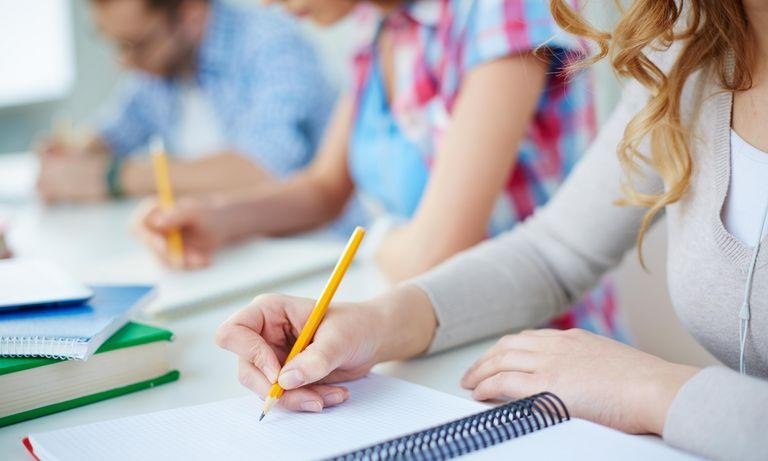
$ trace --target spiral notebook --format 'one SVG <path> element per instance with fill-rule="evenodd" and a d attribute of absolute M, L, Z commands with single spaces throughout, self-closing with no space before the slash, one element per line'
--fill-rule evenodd
<path fill-rule="evenodd" d="M 80 305 L 51 307 L 0 312 L 0 356 L 22 357 L 27 356 L 86 360 L 113 334 L 127 323 L 131 313 L 141 309 L 143 305 L 151 299 L 152 286 L 140 285 L 136 286 L 92 286 L 93 296 L 88 302 Z"/>
<path fill-rule="evenodd" d="M 557 459 L 581 459 L 674 460 L 695 459 L 662 444 L 627 435 L 582 420 L 569 420 L 567 410 L 554 395 L 545 394 L 493 408 L 393 378 L 371 375 L 348 385 L 351 397 L 344 405 L 324 410 L 321 414 L 292 413 L 276 408 L 262 421 L 258 422 L 262 401 L 255 397 L 240 398 L 29 435 L 24 444 L 39 460 L 161 460 L 174 459 L 197 460 L 219 459 L 234 460 L 272 459 L 287 460 L 338 459 L 342 460 L 387 459 L 449 459 L 463 454 L 474 457 L 492 454 L 492 459 Z"/>

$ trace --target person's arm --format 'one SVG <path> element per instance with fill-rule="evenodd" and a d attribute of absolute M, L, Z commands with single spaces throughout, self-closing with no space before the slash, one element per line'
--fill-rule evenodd
<path fill-rule="evenodd" d="M 458 252 L 470 247 L 486 238 L 489 219 L 499 195 L 516 161 L 519 145 L 528 128 L 545 85 L 548 62 L 529 54 L 522 54 L 485 63 L 473 69 L 465 78 L 453 114 L 452 121 L 441 143 L 442 147 L 436 157 L 425 193 L 412 220 L 386 236 L 378 251 L 377 258 L 380 268 L 393 281 L 399 281 L 420 274 Z"/>
<path fill-rule="evenodd" d="M 493 336 L 516 329 L 538 326 L 560 313 L 596 283 L 606 271 L 618 264 L 625 252 L 633 247 L 641 219 L 645 212 L 643 208 L 618 206 L 614 203 L 623 196 L 621 189 L 623 171 L 617 156 L 617 147 L 628 121 L 646 102 L 645 92 L 633 83 L 585 156 L 552 200 L 532 217 L 512 231 L 458 255 L 411 282 L 426 292 L 436 313 L 439 323 L 430 351 L 436 351 L 484 337 Z M 656 174 L 649 171 L 638 186 L 642 191 L 658 193 L 664 185 Z"/>
<path fill-rule="evenodd" d="M 765 440 L 766 414 L 768 407 L 768 383 L 764 380 L 747 376 L 741 376 L 737 372 L 721 367 L 709 367 L 699 372 L 684 384 L 673 401 L 666 417 L 666 421 L 663 427 L 663 438 L 672 445 L 714 459 L 768 460 L 768 444 Z"/>
<path fill-rule="evenodd" d="M 174 190 L 178 195 L 197 194 L 240 189 L 254 186 L 274 179 L 272 175 L 249 158 L 237 152 L 229 151 L 217 153 L 193 160 L 173 159 L 169 162 L 169 170 Z M 131 158 L 125 160 L 120 172 L 120 181 L 123 192 L 127 195 L 139 197 L 154 194 L 156 190 L 153 168 L 150 159 L 140 158 Z"/>
<path fill-rule="evenodd" d="M 346 97 L 341 100 L 335 112 L 319 154 L 307 169 L 284 181 L 265 183 L 255 187 L 182 200 L 171 210 L 162 210 L 155 204 L 148 204 L 139 211 L 134 227 L 140 238 L 163 260 L 168 260 L 165 235 L 172 229 L 180 229 L 185 240 L 185 268 L 195 268 L 209 264 L 216 249 L 222 245 L 250 235 L 277 235 L 297 232 L 314 228 L 329 221 L 340 214 L 354 189 L 347 165 L 347 144 L 352 121 L 353 107 L 351 98 Z"/>
<path fill-rule="evenodd" d="M 327 131 L 319 153 L 309 167 L 293 177 L 278 183 L 272 183 L 236 194 L 231 194 L 229 198 L 223 199 L 225 205 L 222 216 L 232 226 L 233 234 L 237 236 L 255 234 L 277 235 L 294 233 L 314 228 L 329 221 L 340 214 L 352 193 L 354 188 L 347 164 L 347 146 L 352 124 L 353 106 L 351 97 L 346 96 L 340 100 Z"/>
<path fill-rule="evenodd" d="M 350 315 L 340 312 L 328 317 L 319 329 L 312 346 L 313 353 L 299 354 L 285 371 L 300 370 L 304 379 L 287 387 L 292 390 L 319 380 L 336 371 L 352 368 L 359 374 L 378 361 L 405 359 L 516 328 L 540 324 L 596 281 L 604 271 L 616 264 L 626 250 L 632 246 L 643 210 L 615 206 L 612 201 L 620 196 L 619 187 L 621 172 L 616 155 L 616 146 L 629 117 L 645 102 L 642 95 L 626 96 L 584 159 L 558 194 L 533 220 L 503 236 L 462 253 L 411 282 L 405 282 L 375 299 L 355 305 Z M 264 395 L 277 377 L 277 360 L 271 346 L 289 347 L 281 337 L 270 333 L 270 329 L 284 331 L 282 318 L 287 317 L 299 325 L 311 309 L 311 302 L 283 297 L 262 297 L 221 326 L 218 343 L 241 356 L 241 372 L 246 375 L 249 387 Z M 643 190 L 656 189 L 662 185 L 654 175 Z M 350 377 L 343 373 L 335 373 L 331 382 Z M 301 409 L 296 401 L 287 401 L 288 408 Z M 312 360 L 318 352 L 324 356 L 325 360 Z"/>
<path fill-rule="evenodd" d="M 78 149 L 49 142 L 40 147 L 40 171 L 38 179 L 38 190 L 42 198 L 51 202 L 74 201 L 94 201 L 108 198 L 107 174 L 111 155 L 106 144 L 99 137 L 94 137 Z M 169 162 L 170 175 L 175 192 L 180 195 L 188 195 L 241 189 L 272 181 L 274 177 L 247 157 L 235 152 L 224 152 L 194 160 L 175 159 Z M 126 196 L 141 197 L 154 194 L 156 190 L 153 168 L 149 158 L 125 158 L 120 166 L 119 179 L 120 188 Z"/>
<path fill-rule="evenodd" d="M 151 117 L 147 110 L 148 105 L 148 93 L 153 84 L 151 79 L 137 74 L 130 74 L 115 93 L 112 101 L 108 104 L 109 110 L 95 130 L 84 135 L 72 133 L 70 129 L 58 130 L 39 141 L 35 147 L 40 159 L 40 169 L 37 181 L 37 189 L 42 199 L 48 202 L 90 202 L 108 199 L 108 189 L 106 175 L 111 156 L 124 156 L 147 142 L 152 130 Z"/>

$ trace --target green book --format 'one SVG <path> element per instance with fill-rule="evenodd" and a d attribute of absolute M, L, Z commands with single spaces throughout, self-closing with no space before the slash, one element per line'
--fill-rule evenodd
<path fill-rule="evenodd" d="M 27 358 L 3 357 L 0 362 L 0 427 L 77 407 L 177 380 L 180 372 L 171 369 L 168 353 L 172 333 L 166 330 L 132 322 L 126 325 L 105 342 L 88 361 L 61 360 L 35 357 Z"/>

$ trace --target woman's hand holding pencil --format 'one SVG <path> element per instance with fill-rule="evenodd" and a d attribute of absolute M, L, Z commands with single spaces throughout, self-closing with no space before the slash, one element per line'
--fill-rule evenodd
<path fill-rule="evenodd" d="M 217 216 L 215 209 L 208 209 L 201 200 L 183 198 L 170 208 L 164 207 L 155 199 L 149 199 L 142 203 L 137 210 L 133 222 L 134 233 L 164 264 L 180 269 L 198 269 L 210 265 L 216 251 L 231 240 L 224 220 Z M 183 256 L 181 261 L 174 261 L 168 237 L 173 231 L 179 231 L 183 244 Z"/>
<path fill-rule="evenodd" d="M 239 355 L 239 379 L 243 385 L 263 397 L 267 396 L 274 382 L 278 382 L 286 391 L 277 404 L 290 410 L 315 412 L 345 402 L 350 395 L 345 388 L 336 384 L 362 377 L 377 363 L 408 358 L 424 352 L 431 340 L 436 324 L 433 309 L 426 295 L 415 286 L 404 286 L 397 289 L 394 296 L 388 296 L 386 302 L 376 299 L 363 303 L 340 303 L 332 305 L 318 329 L 311 344 L 280 370 L 283 363 L 314 306 L 313 300 L 272 294 L 258 296 L 249 306 L 235 314 L 221 325 L 216 336 L 216 344 Z"/>
<path fill-rule="evenodd" d="M 256 298 L 248 308 L 234 315 L 219 328 L 216 339 L 218 345 L 239 355 L 239 378 L 241 384 L 266 398 L 274 382 L 278 382 L 286 390 L 278 404 L 292 410 L 318 412 L 324 408 L 343 403 L 349 396 L 347 389 L 333 384 L 364 376 L 376 362 L 376 341 L 370 341 L 375 334 L 369 330 L 374 326 L 374 316 L 350 306 L 339 305 L 330 309 L 315 335 L 313 343 L 297 356 L 281 371 L 281 367 L 313 308 L 314 303 L 311 299 L 296 298 L 278 295 L 263 295 Z"/>

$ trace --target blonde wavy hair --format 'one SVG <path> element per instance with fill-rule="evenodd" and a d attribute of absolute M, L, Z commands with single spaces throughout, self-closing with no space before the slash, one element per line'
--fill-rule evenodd
<path fill-rule="evenodd" d="M 681 94 L 685 83 L 691 74 L 701 69 L 715 72 L 723 88 L 729 91 L 744 91 L 752 86 L 751 70 L 754 58 L 747 16 L 741 0 L 633 0 L 625 8 L 620 0 L 614 2 L 622 15 L 612 32 L 597 30 L 564 0 L 551 0 L 551 8 L 555 19 L 565 31 L 596 42 L 598 53 L 578 65 L 588 65 L 609 56 L 614 70 L 618 76 L 636 80 L 649 90 L 650 97 L 646 105 L 627 125 L 618 149 L 618 155 L 625 172 L 624 197 L 619 204 L 648 208 L 637 237 L 638 254 L 642 263 L 642 244 L 645 233 L 656 215 L 666 206 L 679 201 L 688 188 L 693 170 L 691 148 L 692 133 L 690 127 L 684 126 L 680 114 Z M 635 188 L 633 178 L 640 174 L 642 165 L 650 165 L 664 180 L 665 190 L 657 194 L 642 193 Z M 649 50 L 665 50 L 678 40 L 682 46 L 673 66 L 665 73 L 647 56 Z M 639 145 L 645 139 L 650 141 L 650 151 L 648 156 L 639 153 Z"/>

